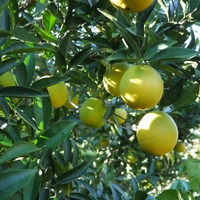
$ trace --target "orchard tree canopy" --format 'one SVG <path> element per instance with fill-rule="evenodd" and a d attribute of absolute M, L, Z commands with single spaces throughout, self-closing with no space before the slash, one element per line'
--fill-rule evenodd
<path fill-rule="evenodd" d="M 150 6 L 141 12 L 137 13 L 128 13 L 114 7 L 108 0 L 0 0 L 0 159 L 0 200 L 47 200 L 51 199 L 60 200 L 68 199 L 95 200 L 155 200 L 187 199 L 196 200 L 200 199 L 200 94 L 199 90 L 200 78 L 200 0 L 154 0 Z M 164 87 L 164 92 L 159 102 L 152 108 L 144 110 L 138 110 L 128 107 L 120 96 L 114 96 L 105 89 L 103 79 L 106 70 L 111 70 L 113 63 L 125 63 L 131 66 L 144 65 L 150 66 L 160 74 Z M 178 137 L 177 146 L 169 152 L 162 156 L 151 155 L 143 150 L 139 144 L 136 135 L 138 124 L 144 115 L 151 111 L 161 111 L 167 113 L 176 123 L 178 130 Z M 79 111 L 84 102 L 91 98 L 98 98 L 103 104 L 96 104 L 97 113 L 91 106 L 92 117 L 90 120 L 86 111 L 80 120 Z M 97 120 L 103 114 L 102 124 L 97 127 L 91 127 L 83 123 L 85 115 L 86 121 Z M 125 113 L 120 117 L 116 109 L 123 108 Z M 63 84 L 66 92 L 59 91 Z M 158 95 L 153 91 L 151 96 Z M 150 145 L 153 138 L 149 138 Z"/>

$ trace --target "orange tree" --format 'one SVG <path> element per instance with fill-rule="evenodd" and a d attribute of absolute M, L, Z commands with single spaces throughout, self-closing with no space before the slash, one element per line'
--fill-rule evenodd
<path fill-rule="evenodd" d="M 1 199 L 24 199 L 28 200 L 67 199 L 111 199 L 115 200 L 128 199 L 142 200 L 147 199 L 167 200 L 172 199 L 199 199 L 200 185 L 199 134 L 200 112 L 199 87 L 200 71 L 199 43 L 200 5 L 199 0 L 161 0 L 155 1 L 146 9 L 139 13 L 127 13 L 117 9 L 107 0 L 1 0 L 0 7 L 0 75 L 10 71 L 14 76 L 0 76 L 0 188 Z M 164 85 L 164 92 L 158 104 L 148 110 L 137 110 L 127 107 L 120 97 L 116 97 L 108 93 L 105 89 L 102 82 L 106 69 L 115 62 L 123 62 L 133 65 L 148 65 L 152 67 L 161 75 Z M 153 156 L 143 151 L 139 145 L 136 136 L 137 126 L 141 118 L 147 113 L 154 110 L 159 110 L 168 113 L 176 123 L 179 135 L 178 140 L 186 145 L 183 153 L 173 150 L 162 156 Z M 91 97 L 100 99 L 107 109 L 104 118 L 105 124 L 98 128 L 92 128 L 83 124 L 79 116 L 79 110 L 83 102 Z M 79 96 L 79 103 L 73 104 L 72 108 L 61 107 L 53 108 L 47 88 L 63 81 L 69 92 Z M 118 124 L 116 120 L 109 120 L 116 108 L 125 108 L 128 114 L 124 123 Z M 54 98 L 62 99 L 67 94 L 55 90 Z M 100 138 L 108 138 L 108 145 L 100 146 Z M 155 90 L 151 95 L 157 95 Z"/>

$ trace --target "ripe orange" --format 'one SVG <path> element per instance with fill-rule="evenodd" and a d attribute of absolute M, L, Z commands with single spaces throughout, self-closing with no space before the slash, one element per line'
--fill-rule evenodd
<path fill-rule="evenodd" d="M 114 112 L 114 113 L 110 118 L 111 121 L 120 125 L 120 124 L 124 123 L 125 119 L 126 121 L 127 115 L 127 111 L 123 108 L 116 108 Z"/>
<path fill-rule="evenodd" d="M 103 80 L 103 84 L 107 92 L 115 96 L 120 96 L 119 89 L 119 85 L 121 78 L 125 72 L 130 66 L 129 64 L 121 62 L 117 62 L 119 63 L 114 63 L 114 64 L 110 66 L 112 67 L 108 67 L 104 75 Z"/>
<path fill-rule="evenodd" d="M 72 108 L 76 107 L 79 101 L 79 95 L 74 93 L 75 92 L 71 91 L 69 92 L 69 96 L 67 100 L 64 105 L 66 108 Z"/>
<path fill-rule="evenodd" d="M 89 98 L 82 104 L 79 111 L 79 115 L 80 119 L 82 122 L 84 124 L 91 127 L 100 127 L 104 125 L 105 124 L 105 120 L 104 117 L 106 113 L 107 109 L 104 104 L 104 102 L 97 98 Z"/>
<path fill-rule="evenodd" d="M 64 82 L 60 82 L 56 84 L 51 86 L 47 87 L 48 92 L 50 96 L 51 102 L 53 107 L 56 108 L 62 107 L 64 105 L 68 98 L 68 90 Z"/>
<path fill-rule="evenodd" d="M 161 77 L 159 73 L 153 68 L 149 66 L 145 65 L 136 65 L 138 66 L 133 66 L 126 71 L 122 77 L 120 82 L 119 89 L 121 96 L 122 100 L 124 101 L 126 105 L 134 109 L 148 109 L 154 107 L 160 100 L 162 96 L 163 92 L 163 82 Z"/>
<path fill-rule="evenodd" d="M 176 124 L 172 118 L 167 114 L 161 111 L 153 111 L 144 115 L 142 119 L 140 121 L 138 125 L 136 136 L 139 144 L 144 151 L 150 154 L 157 156 L 161 156 L 171 151 L 175 146 L 177 142 L 178 136 L 178 130 Z"/>
<path fill-rule="evenodd" d="M 111 4 L 118 9 L 120 9 L 125 12 L 131 13 L 135 13 L 140 12 L 148 8 L 153 2 L 153 0 L 110 0 Z"/>
<path fill-rule="evenodd" d="M 103 147 L 107 147 L 109 145 L 109 141 L 108 137 L 102 137 L 99 142 L 100 146 Z"/>
<path fill-rule="evenodd" d="M 180 152 L 185 152 L 186 148 L 184 143 L 180 141 L 178 141 L 174 149 L 175 151 Z"/>

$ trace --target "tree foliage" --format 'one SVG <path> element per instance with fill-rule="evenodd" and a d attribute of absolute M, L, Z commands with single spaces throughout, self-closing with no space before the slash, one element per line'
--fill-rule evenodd
<path fill-rule="evenodd" d="M 167 200 L 172 199 L 199 199 L 200 185 L 199 158 L 200 101 L 199 97 L 200 63 L 199 49 L 200 45 L 198 33 L 200 22 L 200 5 L 199 0 L 155 0 L 153 4 L 143 12 L 134 14 L 127 14 L 115 9 L 108 0 L 17 0 L 1 0 L 0 5 L 0 75 L 12 70 L 17 86 L 0 87 L 0 189 L 1 199 L 24 199 L 28 200 L 67 199 L 111 199 L 115 200 L 132 199 L 138 200 L 149 199 Z M 134 64 L 146 64 L 155 68 L 161 75 L 164 82 L 165 92 L 160 102 L 154 109 L 163 110 L 171 115 L 177 124 L 179 131 L 179 140 L 185 142 L 188 150 L 183 153 L 173 151 L 162 157 L 157 157 L 149 155 L 142 151 L 135 137 L 138 122 L 147 111 L 138 111 L 127 108 L 129 114 L 125 123 L 118 125 L 107 119 L 113 114 L 114 108 L 125 106 L 121 99 L 112 96 L 105 91 L 102 83 L 102 79 L 106 69 L 109 65 L 118 61 L 122 61 Z M 79 115 L 79 106 L 91 96 L 101 98 L 109 109 L 105 116 L 107 123 L 102 127 L 97 129 L 87 127 L 80 122 Z M 60 108 L 56 109 L 52 108 L 50 98 L 46 88 L 61 81 L 66 82 L 67 88 L 80 96 L 79 105 L 73 109 Z M 131 150 L 134 154 L 138 161 L 133 164 L 127 162 L 126 155 Z M 109 138 L 109 147 L 101 147 L 98 141 L 103 137 Z M 49 79 L 39 79 L 46 75 L 52 75 Z M 160 168 L 156 167 L 159 161 Z"/>

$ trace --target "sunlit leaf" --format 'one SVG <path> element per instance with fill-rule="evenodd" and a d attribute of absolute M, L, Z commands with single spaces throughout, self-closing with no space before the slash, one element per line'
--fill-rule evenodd
<path fill-rule="evenodd" d="M 39 150 L 40 149 L 33 144 L 29 142 L 21 141 L 19 142 L 18 142 L 12 145 L 5 153 L 1 155 L 0 160 L 0 164 L 5 163 L 3 162 L 8 161 L 12 159 L 17 158 L 20 156 L 25 156 L 33 152 L 35 152 Z"/>
<path fill-rule="evenodd" d="M 51 126 L 45 131 L 42 134 L 38 140 L 37 146 L 40 147 L 47 148 L 51 148 L 59 144 L 64 141 L 64 139 L 68 138 L 71 132 L 71 129 L 75 126 L 76 122 L 64 120 L 63 120 L 56 123 Z"/>

